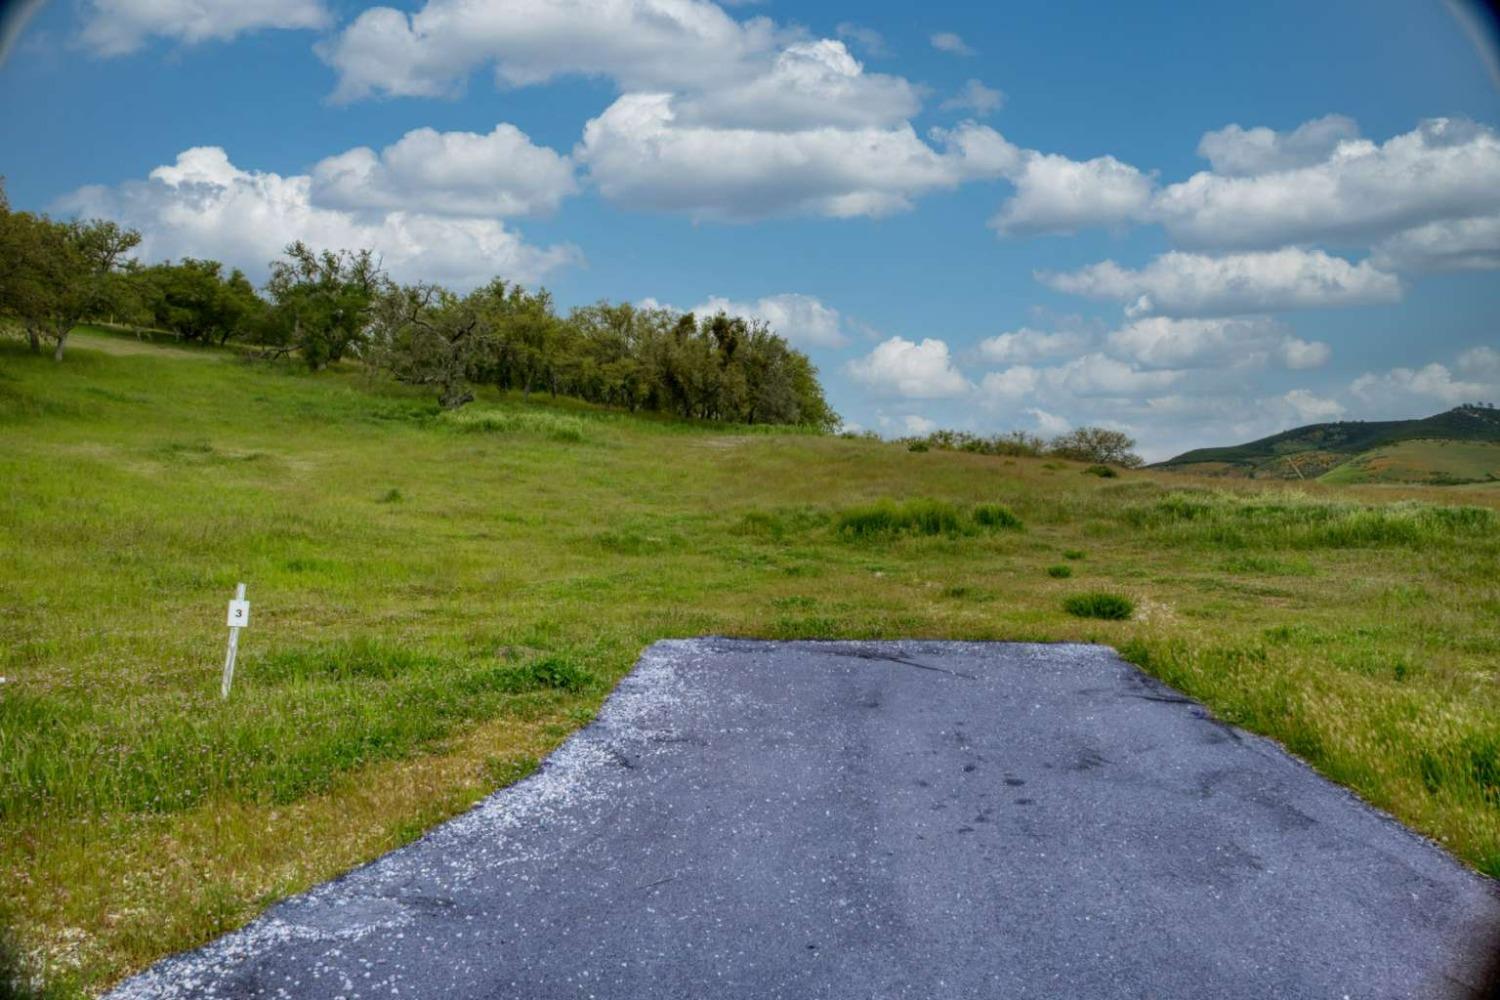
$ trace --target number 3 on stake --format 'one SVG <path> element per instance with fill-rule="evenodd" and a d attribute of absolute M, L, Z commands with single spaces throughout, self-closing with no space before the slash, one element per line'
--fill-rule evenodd
<path fill-rule="evenodd" d="M 250 604 L 245 598 L 245 583 L 238 583 L 235 598 L 229 602 L 227 614 L 227 624 L 229 628 L 229 637 L 221 684 L 221 699 L 227 699 L 231 688 L 240 630 L 248 625 L 249 620 Z"/>

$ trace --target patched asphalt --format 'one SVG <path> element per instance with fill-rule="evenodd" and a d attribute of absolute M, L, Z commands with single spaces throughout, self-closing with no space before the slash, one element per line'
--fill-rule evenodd
<path fill-rule="evenodd" d="M 1500 937 L 1500 889 L 1318 775 L 1271 743 L 1215 721 L 1202 707 L 1148 678 L 1104 647 L 954 642 L 790 643 L 705 639 L 655 644 L 588 725 L 550 757 L 539 772 L 404 848 L 271 909 L 245 929 L 157 965 L 111 994 L 119 998 L 742 998 L 1468 997 L 1482 995 Z"/>

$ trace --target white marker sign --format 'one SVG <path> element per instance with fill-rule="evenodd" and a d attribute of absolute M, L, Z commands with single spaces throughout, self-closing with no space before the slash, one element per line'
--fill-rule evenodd
<path fill-rule="evenodd" d="M 250 606 L 245 597 L 245 583 L 238 583 L 235 598 L 228 603 L 227 622 L 229 629 L 228 645 L 221 684 L 221 699 L 227 699 L 232 683 L 240 630 L 248 625 Z"/>

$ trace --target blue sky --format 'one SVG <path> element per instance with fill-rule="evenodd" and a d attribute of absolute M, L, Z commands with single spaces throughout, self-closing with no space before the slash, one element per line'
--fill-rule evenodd
<path fill-rule="evenodd" d="M 395 277 L 470 285 L 494 273 L 548 286 L 565 307 L 604 298 L 749 312 L 769 320 L 817 361 L 835 406 L 851 425 L 896 435 L 937 425 L 989 431 L 1105 423 L 1132 431 L 1150 458 L 1324 419 L 1418 416 L 1468 400 L 1500 398 L 1500 89 L 1473 42 L 1443 3 L 1083 4 L 709 3 L 704 0 L 421 0 L 393 8 L 311 0 L 87 0 L 41 4 L 0 67 L 0 170 L 17 207 L 116 217 L 143 230 L 146 256 L 214 256 L 258 275 L 286 240 L 374 245 Z"/>

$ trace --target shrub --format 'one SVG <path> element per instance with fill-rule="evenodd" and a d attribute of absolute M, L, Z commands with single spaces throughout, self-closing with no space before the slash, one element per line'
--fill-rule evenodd
<path fill-rule="evenodd" d="M 915 453 L 924 453 L 929 451 L 929 445 L 924 441 L 916 440 L 910 442 L 907 447 L 907 451 Z"/>
<path fill-rule="evenodd" d="M 1073 615 L 1079 617 L 1113 620 L 1127 620 L 1133 612 L 1134 606 L 1130 600 L 1121 596 L 1102 592 L 1091 592 L 1071 596 L 1064 601 L 1064 610 Z"/>
<path fill-rule="evenodd" d="M 1060 564 L 1047 567 L 1047 573 L 1050 577 L 1062 579 L 1071 577 L 1073 572 L 1071 567 Z"/>
<path fill-rule="evenodd" d="M 1084 473 L 1096 476 L 1102 478 L 1115 478 L 1118 474 L 1114 468 L 1104 464 L 1093 464 L 1083 470 Z"/>
<path fill-rule="evenodd" d="M 993 530 L 1003 529 L 1012 530 L 1019 530 L 1023 528 L 1023 523 L 1009 508 L 998 504 L 979 504 L 974 507 L 971 514 L 972 520 L 979 526 Z"/>

